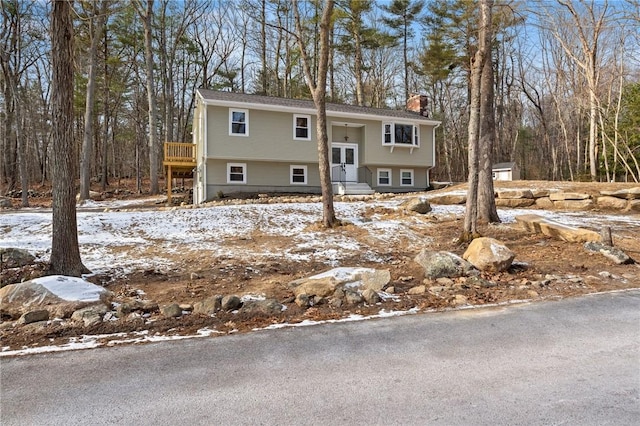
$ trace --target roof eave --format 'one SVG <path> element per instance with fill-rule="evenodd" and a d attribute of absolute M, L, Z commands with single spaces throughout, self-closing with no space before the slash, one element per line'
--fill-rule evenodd
<path fill-rule="evenodd" d="M 219 106 L 235 108 L 265 110 L 270 111 L 283 112 L 300 113 L 312 115 L 316 115 L 316 108 L 294 107 L 261 103 L 254 103 L 239 101 L 235 101 L 211 99 L 207 99 L 199 93 L 199 95 L 205 105 Z M 425 125 L 429 125 L 436 126 L 441 124 L 441 122 L 427 119 L 419 116 L 413 117 L 398 117 L 378 114 L 358 113 L 331 110 L 327 109 L 327 117 L 347 118 L 374 119 L 382 121 L 405 121 L 416 122 Z"/>

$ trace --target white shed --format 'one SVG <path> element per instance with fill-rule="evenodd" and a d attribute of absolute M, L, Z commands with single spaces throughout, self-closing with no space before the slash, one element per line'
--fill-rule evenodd
<path fill-rule="evenodd" d="M 494 164 L 492 168 L 493 180 L 502 181 L 520 180 L 520 172 L 519 168 L 515 162 L 505 162 L 501 163 Z"/>

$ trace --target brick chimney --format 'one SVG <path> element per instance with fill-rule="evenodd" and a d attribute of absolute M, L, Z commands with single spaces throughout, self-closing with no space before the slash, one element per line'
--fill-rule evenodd
<path fill-rule="evenodd" d="M 422 116 L 428 117 L 427 104 L 428 106 L 428 99 L 426 95 L 412 94 L 407 101 L 406 108 L 407 111 L 417 112 Z"/>

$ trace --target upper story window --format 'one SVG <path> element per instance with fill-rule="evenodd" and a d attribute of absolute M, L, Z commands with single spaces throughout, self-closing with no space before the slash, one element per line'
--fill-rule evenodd
<path fill-rule="evenodd" d="M 294 140 L 311 140 L 311 135 L 310 130 L 311 116 L 307 115 L 301 115 L 295 114 L 293 120 L 293 136 Z"/>
<path fill-rule="evenodd" d="M 245 136 L 249 135 L 248 121 L 249 115 L 248 110 L 242 109 L 229 109 L 229 135 Z"/>
<path fill-rule="evenodd" d="M 419 146 L 419 127 L 411 124 L 395 123 L 383 123 L 383 145 L 396 145 Z"/>

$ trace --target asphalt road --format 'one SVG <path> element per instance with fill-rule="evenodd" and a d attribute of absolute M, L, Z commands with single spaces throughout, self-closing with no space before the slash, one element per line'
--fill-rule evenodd
<path fill-rule="evenodd" d="M 631 425 L 640 422 L 640 290 L 507 307 L 426 314 L 367 321 L 265 331 L 241 335 L 1 359 L 1 425 L 199 424 L 208 425 L 432 425 L 561 425 Z"/>

